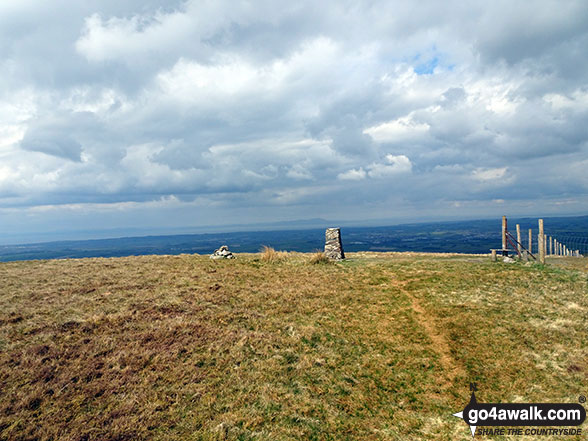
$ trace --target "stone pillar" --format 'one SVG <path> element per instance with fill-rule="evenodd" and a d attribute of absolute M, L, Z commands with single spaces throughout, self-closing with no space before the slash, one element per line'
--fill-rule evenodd
<path fill-rule="evenodd" d="M 341 239 L 340 228 L 327 228 L 325 235 L 325 245 L 324 252 L 326 256 L 330 259 L 337 260 L 341 260 L 345 258 L 342 245 Z"/>

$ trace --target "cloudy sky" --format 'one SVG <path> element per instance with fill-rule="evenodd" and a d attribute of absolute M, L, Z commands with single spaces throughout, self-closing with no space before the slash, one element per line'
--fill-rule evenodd
<path fill-rule="evenodd" d="M 131 227 L 154 228 L 277 221 L 320 217 L 333 220 L 389 219 L 391 223 L 419 219 L 587 213 L 588 207 L 588 7 L 585 1 L 401 2 L 397 1 L 275 1 L 49 0 L 0 1 L 0 233 L 6 236 L 48 231 Z"/>

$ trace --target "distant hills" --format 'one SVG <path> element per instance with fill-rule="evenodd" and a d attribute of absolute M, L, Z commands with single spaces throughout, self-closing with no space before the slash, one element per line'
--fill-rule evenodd
<path fill-rule="evenodd" d="M 298 220 L 290 222 L 257 224 L 251 227 L 256 231 L 216 232 L 189 234 L 156 235 L 86 240 L 66 240 L 38 243 L 0 246 L 0 261 L 93 257 L 109 257 L 154 254 L 211 253 L 221 245 L 227 244 L 233 252 L 257 252 L 264 244 L 279 250 L 309 252 L 324 248 L 324 228 L 331 226 L 341 226 L 344 251 L 412 251 L 435 252 L 487 253 L 490 248 L 500 247 L 501 219 L 478 220 L 405 224 L 389 226 L 357 227 L 321 219 Z M 544 218 L 546 234 L 554 236 L 574 249 L 580 249 L 582 253 L 588 254 L 588 216 Z M 527 242 L 529 228 L 533 229 L 536 238 L 537 218 L 511 218 L 509 222 L 509 229 L 514 232 L 516 223 L 520 224 L 523 231 L 523 244 Z"/>

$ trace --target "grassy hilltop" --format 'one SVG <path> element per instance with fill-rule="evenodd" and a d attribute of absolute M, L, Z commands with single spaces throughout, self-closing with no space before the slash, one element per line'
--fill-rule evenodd
<path fill-rule="evenodd" d="M 480 401 L 575 402 L 588 392 L 588 267 L 585 259 L 557 259 L 545 268 L 535 265 L 491 263 L 488 257 L 449 255 L 353 253 L 345 263 L 311 264 L 309 255 L 291 253 L 266 262 L 257 254 L 241 254 L 233 261 L 210 261 L 207 256 L 184 255 L 0 263 L 0 440 L 159 440 L 414 439 L 471 440 L 467 425 L 450 414 L 462 410 L 469 398 L 468 382 L 478 382 Z"/>

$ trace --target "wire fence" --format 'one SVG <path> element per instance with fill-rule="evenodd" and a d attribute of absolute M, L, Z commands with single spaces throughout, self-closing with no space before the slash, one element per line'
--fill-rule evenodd
<path fill-rule="evenodd" d="M 588 237 L 584 237 L 579 235 L 574 235 L 572 232 L 567 234 L 560 234 L 552 236 L 554 240 L 561 244 L 566 246 L 568 250 L 570 250 L 573 252 L 577 250 L 583 256 L 588 256 Z M 551 250 L 548 243 L 548 252 L 552 251 Z M 552 254 L 556 254 L 556 250 L 554 248 Z"/>

